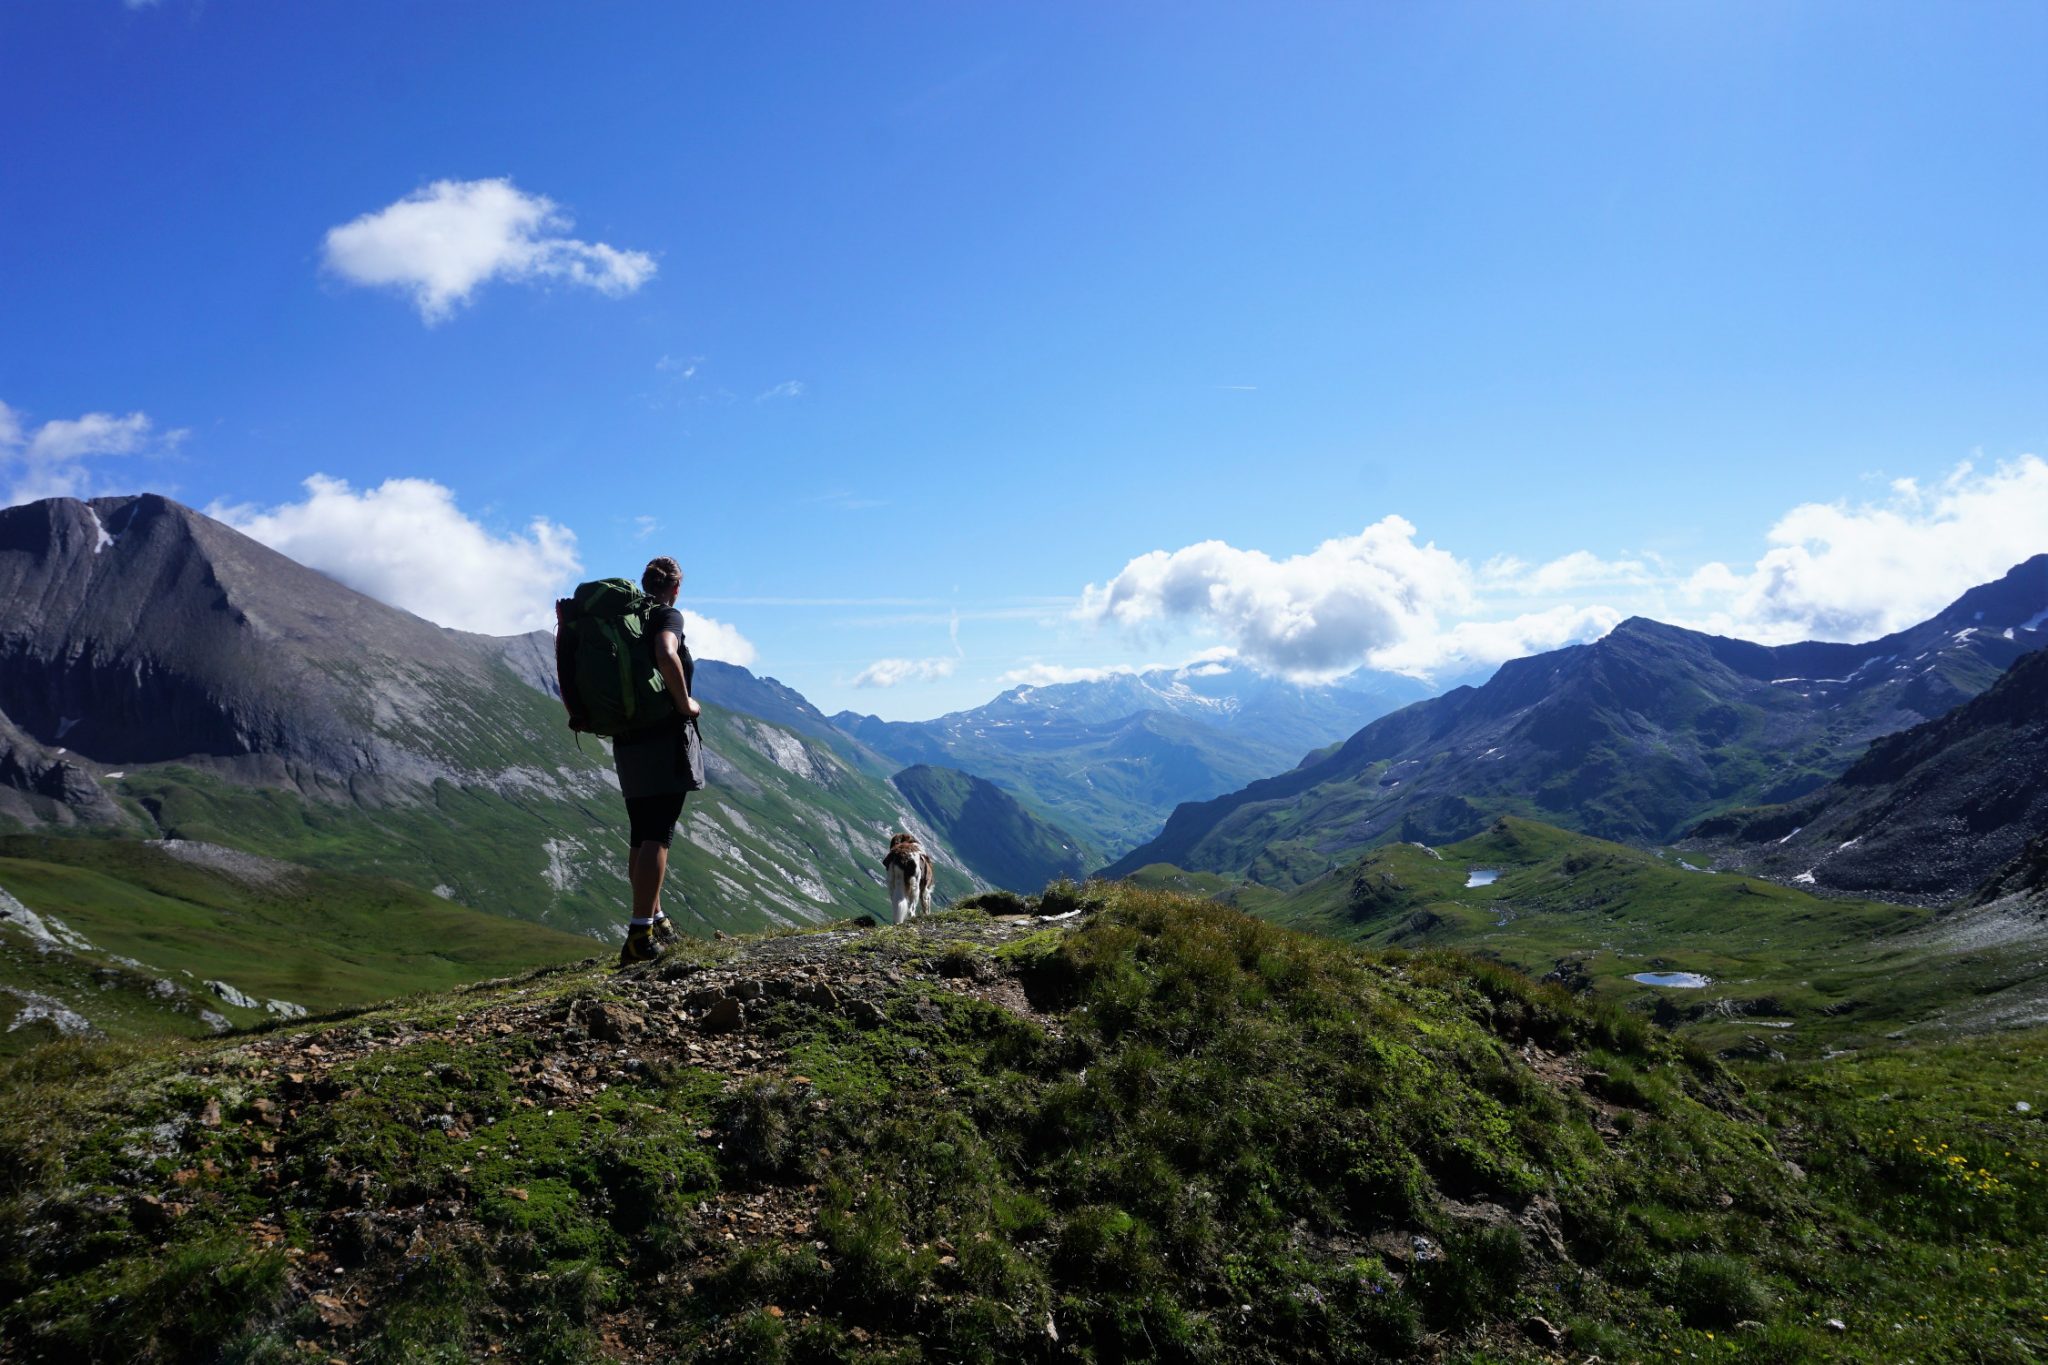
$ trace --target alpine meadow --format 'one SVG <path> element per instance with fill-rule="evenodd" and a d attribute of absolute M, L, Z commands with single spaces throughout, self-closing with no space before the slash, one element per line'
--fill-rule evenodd
<path fill-rule="evenodd" d="M 2048 1359 L 2048 280 L 2042 266 L 2048 10 L 1887 0 L 1665 5 L 877 6 L 24 0 L 0 8 L 0 1142 L 0 1361 L 44 1365 L 766 1365 L 1801 1362 L 2016 1365 Z"/>

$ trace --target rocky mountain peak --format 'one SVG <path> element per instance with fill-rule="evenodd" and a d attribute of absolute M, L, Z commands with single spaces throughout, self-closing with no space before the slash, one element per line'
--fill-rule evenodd
<path fill-rule="evenodd" d="M 0 710 L 25 737 L 54 752 L 112 765 L 193 760 L 272 781 L 279 761 L 316 779 L 345 780 L 371 772 L 423 782 L 445 767 L 480 716 L 451 716 L 453 699 L 509 680 L 500 642 L 453 632 L 367 597 L 188 507 L 158 494 L 92 500 L 52 499 L 0 511 Z"/>
<path fill-rule="evenodd" d="M 2048 626 L 2048 553 L 2041 553 L 2013 567 L 1999 579 L 1970 589 L 1934 619 L 1940 624 L 1997 631 L 2040 630 Z"/>

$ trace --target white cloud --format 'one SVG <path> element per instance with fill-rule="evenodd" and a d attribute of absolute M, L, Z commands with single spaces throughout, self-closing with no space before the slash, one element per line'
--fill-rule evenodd
<path fill-rule="evenodd" d="M 395 478 L 359 491 L 340 479 L 317 474 L 304 481 L 306 499 L 267 509 L 246 505 L 208 507 L 208 513 L 286 555 L 372 597 L 452 628 L 500 636 L 553 627 L 553 602 L 571 587 L 582 570 L 573 532 L 544 518 L 533 518 L 524 533 L 499 534 L 462 512 L 449 488 L 427 479 Z M 756 658 L 755 648 L 735 627 L 685 609 L 685 634 L 692 654 L 746 665 Z"/>
<path fill-rule="evenodd" d="M 756 396 L 756 403 L 779 399 L 794 399 L 803 397 L 807 390 L 804 381 L 792 380 L 784 380 Z"/>
<path fill-rule="evenodd" d="M 1001 675 L 999 682 L 1006 686 L 1049 686 L 1074 683 L 1099 682 L 1112 677 L 1134 675 L 1142 670 L 1126 665 L 1098 667 L 1070 666 L 1034 662 L 1025 666 L 1010 670 Z"/>
<path fill-rule="evenodd" d="M 358 492 L 342 479 L 317 474 L 305 480 L 306 499 L 270 508 L 214 505 L 208 512 L 272 548 L 363 593 L 451 628 L 491 634 L 514 634 L 552 625 L 552 603 L 581 569 L 573 532 L 543 518 L 535 518 L 523 534 L 496 534 L 461 511 L 450 488 L 427 479 L 395 478 Z"/>
<path fill-rule="evenodd" d="M 1972 586 L 1998 578 L 2016 563 L 2048 549 L 2048 462 L 2027 454 L 1984 473 L 1964 462 L 1931 490 L 1909 479 L 1895 481 L 1882 502 L 1802 504 L 1784 515 L 1767 533 L 1772 547 L 1745 572 L 1719 562 L 1703 565 L 1685 583 L 1685 598 L 1709 612 L 1699 627 L 1769 642 L 1810 638 L 1866 640 L 1926 619 Z"/>
<path fill-rule="evenodd" d="M 187 434 L 183 429 L 159 433 L 148 415 L 137 411 L 121 417 L 106 413 L 89 413 L 74 419 L 54 419 L 31 428 L 17 410 L 0 401 L 0 468 L 6 480 L 3 505 L 15 505 L 51 497 L 87 497 L 103 490 L 94 470 L 85 463 L 90 459 L 155 453 L 176 446 Z"/>
<path fill-rule="evenodd" d="M 741 666 L 751 666 L 757 658 L 757 649 L 738 629 L 726 623 L 702 615 L 685 607 L 683 613 L 687 648 L 694 658 L 714 659 Z"/>
<path fill-rule="evenodd" d="M 1489 667 L 1514 658 L 1598 639 L 1631 613 L 1771 644 L 1803 639 L 1870 639 L 1926 619 L 1975 585 L 1998 579 L 2015 564 L 2048 550 L 2048 462 L 2028 454 L 1986 471 L 1964 463 L 1933 487 L 1900 479 L 1876 502 L 1798 505 L 1768 531 L 1769 550 L 1748 569 L 1710 562 L 1689 574 L 1648 551 L 1611 557 L 1579 549 L 1537 565 L 1503 553 L 1476 569 L 1432 544 L 1417 544 L 1415 527 L 1397 515 L 1286 560 L 1214 540 L 1138 556 L 1104 585 L 1086 587 L 1075 616 L 1161 639 L 1181 632 L 1218 639 L 1250 667 L 1300 680 L 1330 679 L 1362 665 L 1428 677 Z M 1033 664 L 1006 673 L 1005 684 L 1039 684 L 1100 679 L 1127 670 Z M 1542 609 L 1505 615 L 1518 598 Z"/>
<path fill-rule="evenodd" d="M 1496 556 L 1483 566 L 1482 573 L 1489 586 L 1508 589 L 1533 596 L 1554 596 L 1593 586 L 1641 586 L 1653 581 L 1649 566 L 1637 559 L 1605 560 L 1587 551 L 1577 550 L 1532 569 L 1523 561 L 1511 555 Z"/>
<path fill-rule="evenodd" d="M 1331 539 L 1308 553 L 1281 560 L 1212 540 L 1170 552 L 1157 550 L 1132 560 L 1107 585 L 1086 587 L 1078 613 L 1083 619 L 1141 630 L 1188 624 L 1215 632 L 1246 661 L 1263 670 L 1300 678 L 1337 676 L 1358 666 L 1371 654 L 1435 632 L 1439 612 L 1468 610 L 1473 601 L 1469 569 L 1432 543 L 1417 545 L 1413 524 L 1390 515 L 1356 535 Z"/>
<path fill-rule="evenodd" d="M 1445 631 L 1417 636 L 1371 655 L 1370 664 L 1377 668 L 1424 677 L 1497 666 L 1508 660 L 1594 640 L 1606 635 L 1624 616 L 1611 606 L 1560 606 L 1503 620 L 1470 620 L 1457 623 Z"/>
<path fill-rule="evenodd" d="M 468 181 L 440 180 L 386 207 L 329 230 L 324 241 L 324 266 L 342 279 L 365 286 L 395 288 L 410 295 L 423 320 L 431 324 L 445 320 L 482 285 L 492 280 L 563 280 L 615 297 L 633 292 L 657 272 L 652 255 L 562 236 L 574 223 L 549 197 L 522 192 L 507 178 Z"/>
<path fill-rule="evenodd" d="M 888 688 L 907 682 L 932 682 L 949 677 L 955 672 L 958 660 L 949 656 L 920 659 L 887 658 L 876 661 L 854 676 L 851 685 L 861 688 Z"/>

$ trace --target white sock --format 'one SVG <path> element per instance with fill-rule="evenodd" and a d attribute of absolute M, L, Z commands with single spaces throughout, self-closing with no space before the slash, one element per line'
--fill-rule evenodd
<path fill-rule="evenodd" d="M 650 927 L 655 921 L 651 918 L 644 918 L 636 917 L 629 920 L 629 927 L 637 928 L 640 927 Z"/>

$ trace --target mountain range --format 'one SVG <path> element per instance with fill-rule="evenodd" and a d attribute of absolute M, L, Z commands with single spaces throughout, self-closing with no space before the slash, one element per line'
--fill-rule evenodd
<path fill-rule="evenodd" d="M 1461 687 L 1374 721 L 1317 761 L 1175 811 L 1160 835 L 1105 868 L 1114 877 L 1158 862 L 1292 886 L 1324 873 L 1364 848 L 1393 839 L 1447 842 L 1476 833 L 1500 813 L 1526 816 L 1624 843 L 1671 841 L 1703 818 L 1734 807 L 1797 800 L 1841 776 L 1874 740 L 1940 716 L 1985 690 L 2017 659 L 2048 641 L 2048 554 L 1968 592 L 1927 622 L 1863 644 L 1809 642 L 1772 648 L 1633 617 L 1601 640 L 1509 662 L 1481 687 Z"/>
<path fill-rule="evenodd" d="M 462 903 L 581 931 L 610 932 L 621 900 L 614 791 L 602 745 L 569 736 L 556 703 L 551 635 L 493 637 L 449 630 L 365 597 L 170 499 L 148 495 L 87 501 L 53 499 L 0 513 L 0 819 L 22 829 L 66 828 L 216 842 L 318 867 L 394 876 Z M 820 712 L 794 688 L 709 658 L 698 665 L 713 783 L 686 811 L 672 898 L 696 930 L 804 922 L 838 907 L 883 909 L 872 853 L 896 827 L 911 828 L 941 857 L 942 892 L 955 895 L 998 880 L 1029 891 L 1148 836 L 1178 801 L 1214 794 L 1286 765 L 1427 688 L 1408 679 L 1364 673 L 1331 687 L 1299 687 L 1221 663 L 1008 691 L 982 709 L 912 726 Z M 995 825 L 936 825 L 928 812 L 963 812 L 968 802 Z"/>
<path fill-rule="evenodd" d="M 982 707 L 920 722 L 889 722 L 847 711 L 830 718 L 839 730 L 901 766 L 925 764 L 963 768 L 1002 786 L 1056 825 L 1107 855 L 1121 853 L 1153 835 L 1177 804 L 1221 795 L 1255 778 L 1290 768 L 1374 718 L 1431 693 L 1428 685 L 1400 675 L 1360 671 L 1326 686 L 1296 684 L 1221 660 L 1064 683 L 1016 686 Z"/>
<path fill-rule="evenodd" d="M 822 713 L 786 684 L 713 659 L 699 666 L 713 787 L 688 805 L 674 854 L 670 912 L 693 932 L 796 924 L 887 907 L 877 859 L 892 831 L 907 827 L 940 857 L 942 898 L 997 884 L 1029 892 L 1123 850 L 1108 875 L 1161 865 L 1284 889 L 1329 876 L 1390 839 L 1447 844 L 1511 815 L 1640 846 L 1694 835 L 1726 862 L 1825 890 L 1940 903 L 1998 876 L 2015 888 L 2045 880 L 2040 712 L 2048 671 L 2048 554 L 1966 594 L 1927 622 L 1864 644 L 1757 645 L 1634 618 L 1600 641 L 1510 662 L 1484 683 L 1417 700 L 1422 683 L 1365 672 L 1327 687 L 1301 687 L 1224 662 L 1009 690 L 984 707 L 914 724 Z M 618 802 L 602 745 L 569 734 L 554 695 L 551 636 L 490 637 L 445 629 L 365 597 L 172 500 L 146 496 L 34 503 L 0 515 L 0 825 L 258 854 L 307 875 L 383 878 L 462 906 L 601 938 L 615 932 L 623 902 Z M 89 920 L 121 897 L 38 856 L 0 875 L 34 883 L 33 914 Z M 109 855 L 109 874 L 145 891 L 147 860 Z"/>

